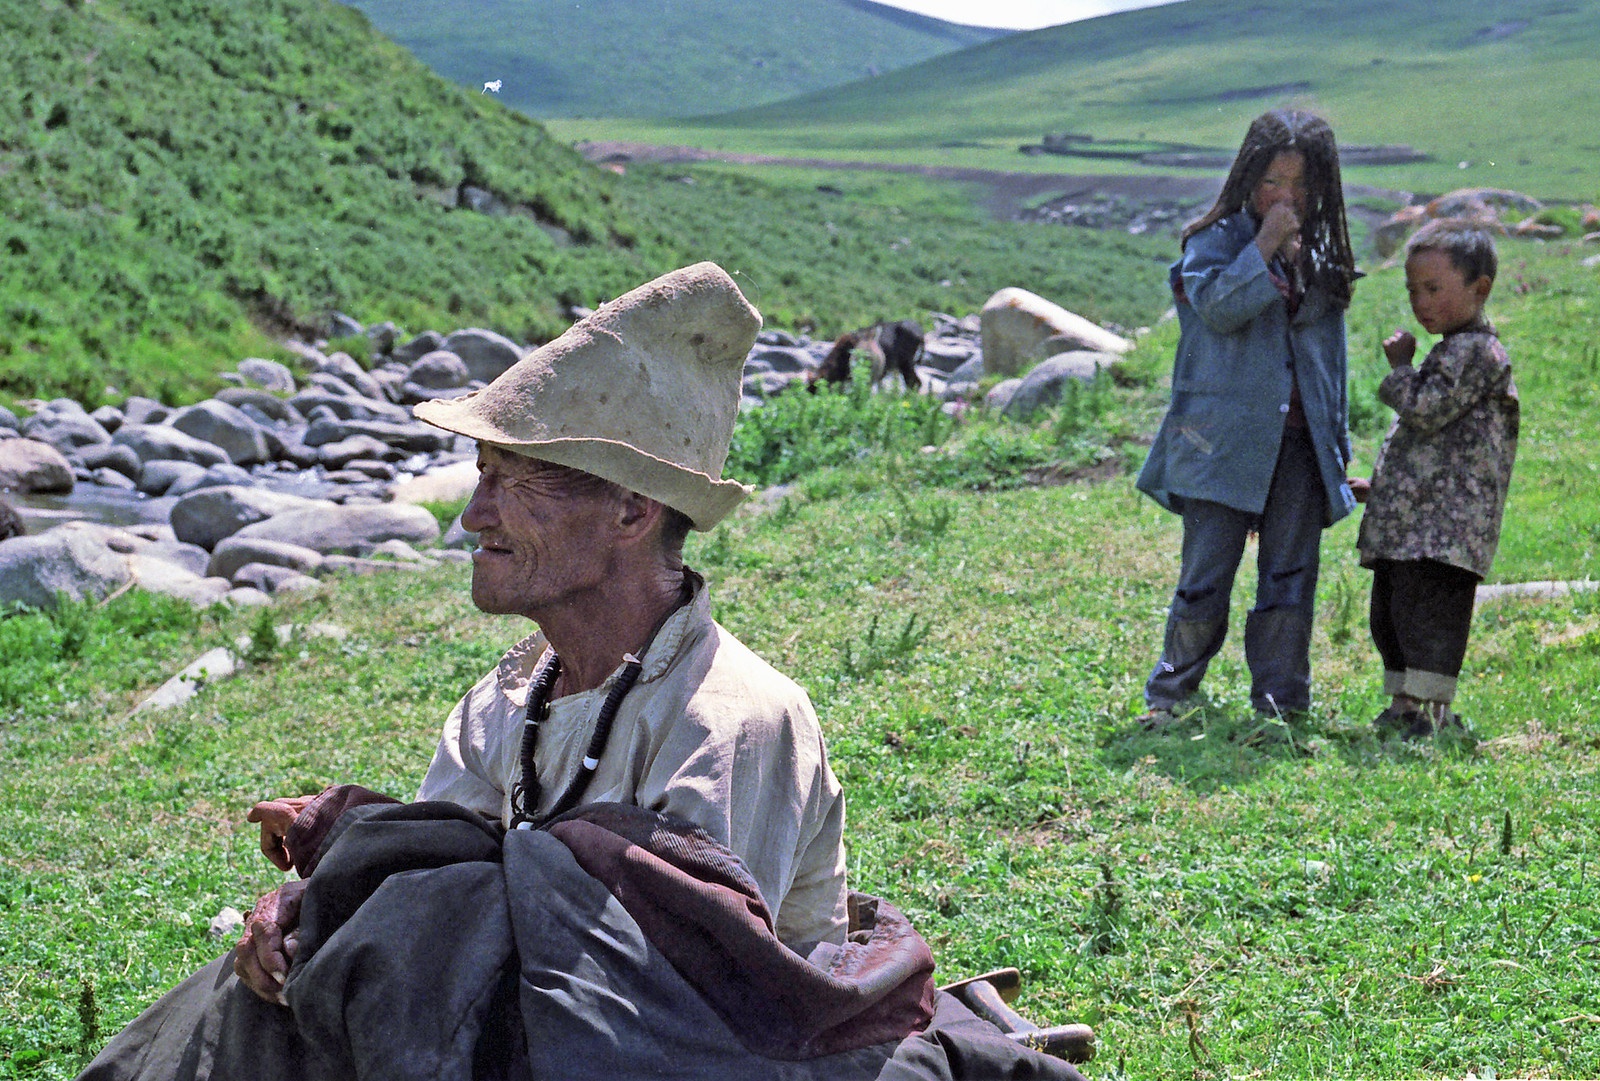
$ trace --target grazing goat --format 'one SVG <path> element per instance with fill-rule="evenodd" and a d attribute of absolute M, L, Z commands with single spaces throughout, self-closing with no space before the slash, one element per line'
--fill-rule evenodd
<path fill-rule="evenodd" d="M 920 357 L 924 339 L 921 327 L 912 320 L 892 323 L 881 323 L 840 335 L 820 364 L 807 378 L 808 389 L 814 389 L 817 382 L 848 383 L 853 353 L 859 349 L 867 352 L 871 362 L 871 386 L 877 387 L 888 372 L 899 372 L 908 389 L 919 390 L 922 382 L 915 369 L 916 360 Z"/>
<path fill-rule="evenodd" d="M 817 383 L 822 382 L 839 384 L 848 382 L 853 351 L 859 346 L 863 331 L 842 333 L 834 342 L 831 348 L 817 368 L 807 374 L 807 389 L 814 391 Z"/>
<path fill-rule="evenodd" d="M 494 93 L 498 94 L 501 90 L 503 85 L 503 80 L 497 78 L 496 80 L 485 82 L 480 93 Z"/>
<path fill-rule="evenodd" d="M 879 324 L 876 342 L 883 360 L 883 368 L 879 368 L 875 356 L 874 385 L 880 380 L 884 370 L 898 372 L 910 390 L 919 390 L 922 382 L 915 369 L 916 362 L 921 358 L 924 346 L 924 334 L 920 325 L 913 321 L 904 320 L 888 324 Z"/>

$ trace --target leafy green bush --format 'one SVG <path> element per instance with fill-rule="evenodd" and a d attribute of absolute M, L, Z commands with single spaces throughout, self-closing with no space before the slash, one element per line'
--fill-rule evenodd
<path fill-rule="evenodd" d="M 907 453 L 944 441 L 953 423 L 941 414 L 938 400 L 925 396 L 872 392 L 869 375 L 858 367 L 848 385 L 817 384 L 814 393 L 806 393 L 798 383 L 767 401 L 762 407 L 742 414 L 735 431 L 725 471 L 741 480 L 763 486 L 784 483 L 826 467 L 844 464 L 877 454 Z"/>
<path fill-rule="evenodd" d="M 135 686 L 150 679 L 156 661 L 149 653 L 186 640 L 197 632 L 203 619 L 189 604 L 136 589 L 104 605 L 94 601 L 74 601 L 65 598 L 50 612 L 25 610 L 0 619 L 0 721 L 12 714 L 43 712 L 80 692 L 81 673 L 87 671 L 116 688 Z"/>

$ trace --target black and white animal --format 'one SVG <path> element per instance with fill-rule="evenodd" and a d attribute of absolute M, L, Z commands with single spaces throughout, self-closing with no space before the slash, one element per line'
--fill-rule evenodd
<path fill-rule="evenodd" d="M 503 80 L 498 79 L 485 82 L 480 93 L 494 93 L 498 94 L 501 90 L 503 85 Z"/>
<path fill-rule="evenodd" d="M 909 390 L 919 390 L 922 382 L 914 367 L 923 352 L 924 336 L 921 326 L 913 321 L 906 320 L 890 323 L 881 323 L 840 335 L 820 364 L 807 378 L 808 389 L 820 382 L 844 383 L 849 381 L 851 361 L 857 349 L 866 352 L 871 361 L 871 385 L 877 387 L 889 372 L 898 373 Z"/>

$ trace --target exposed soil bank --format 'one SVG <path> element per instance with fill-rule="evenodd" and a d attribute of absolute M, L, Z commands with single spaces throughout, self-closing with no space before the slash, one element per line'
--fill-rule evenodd
<path fill-rule="evenodd" d="M 1053 204 L 1110 199 L 1136 206 L 1186 207 L 1209 203 L 1219 194 L 1224 176 L 1221 172 L 1202 176 L 1174 175 L 1080 174 L 1021 172 L 964 167 L 793 157 L 705 150 L 696 147 L 615 141 L 587 141 L 576 144 L 576 149 L 593 163 L 653 162 L 664 163 L 725 162 L 748 165 L 771 165 L 821 169 L 890 172 L 952 180 L 982 186 L 989 191 L 984 206 L 998 218 L 1017 218 L 1027 206 L 1047 197 Z M 1411 193 L 1360 185 L 1346 185 L 1346 197 L 1380 199 L 1403 204 L 1411 201 Z M 1387 212 L 1370 214 L 1352 206 L 1351 214 L 1373 223 L 1387 217 Z"/>

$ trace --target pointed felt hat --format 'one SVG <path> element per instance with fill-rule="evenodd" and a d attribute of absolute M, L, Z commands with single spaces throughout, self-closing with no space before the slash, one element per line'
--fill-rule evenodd
<path fill-rule="evenodd" d="M 426 401 L 415 406 L 415 416 L 435 426 L 524 455 L 588 472 L 684 512 L 700 531 L 720 522 L 752 489 L 721 476 L 739 409 L 743 365 L 762 320 L 729 276 L 713 262 L 703 262 L 664 275 L 605 304 L 550 343 L 532 351 L 480 391 L 455 399 Z"/>

